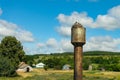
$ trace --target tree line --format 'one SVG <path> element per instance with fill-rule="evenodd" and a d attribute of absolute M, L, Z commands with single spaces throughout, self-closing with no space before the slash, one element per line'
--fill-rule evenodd
<path fill-rule="evenodd" d="M 91 51 L 89 52 L 84 52 L 83 55 L 83 68 L 84 70 L 88 70 L 89 66 L 91 65 L 93 70 L 99 70 L 104 69 L 108 71 L 120 71 L 120 57 L 119 53 L 115 52 L 117 53 L 113 52 L 97 51 Z M 27 62 L 31 64 L 29 65 L 36 64 L 42 62 L 48 66 L 48 68 L 58 69 L 62 69 L 62 66 L 66 64 L 72 65 L 71 66 L 71 68 L 74 69 L 74 58 L 73 56 L 74 54 L 70 52 L 70 53 L 68 52 L 66 53 L 58 53 L 44 54 L 40 55 L 42 54 L 32 55 L 27 55 L 28 59 L 27 61 L 29 61 Z"/>

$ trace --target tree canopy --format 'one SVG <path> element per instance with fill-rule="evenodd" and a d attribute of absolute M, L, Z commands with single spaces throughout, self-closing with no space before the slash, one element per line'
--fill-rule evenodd
<path fill-rule="evenodd" d="M 4 62 L 5 64 L 11 67 L 13 67 L 11 68 L 15 70 L 14 71 L 18 68 L 19 62 L 23 61 L 25 58 L 25 53 L 23 49 L 23 47 L 20 41 L 18 41 L 15 37 L 9 36 L 7 36 L 3 38 L 0 45 L 0 56 L 6 59 L 7 60 L 4 60 Z M 6 64 L 9 62 L 5 62 L 6 61 L 12 62 L 10 64 Z M 1 61 L 0 60 L 1 63 L 0 64 L 2 64 L 2 59 L 0 59 Z M 0 73 L 1 73 L 1 74 L 5 72 L 2 72 L 2 69 Z M 0 65 L 0 67 L 4 66 L 5 65 Z M 8 69 L 10 68 L 6 68 L 6 70 Z M 12 71 L 13 73 L 13 70 Z"/>

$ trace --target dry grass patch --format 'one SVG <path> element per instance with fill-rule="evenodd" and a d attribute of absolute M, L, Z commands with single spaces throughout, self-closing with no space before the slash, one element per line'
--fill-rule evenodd
<path fill-rule="evenodd" d="M 6 78 L 0 78 L 0 80 L 73 80 L 73 70 L 54 70 L 50 69 L 47 71 L 43 70 L 45 69 L 41 69 L 37 68 L 39 69 L 35 69 L 31 72 L 28 72 L 25 73 L 23 72 L 24 73 L 20 72 L 17 73 L 21 76 L 20 77 Z M 120 72 L 108 72 L 94 71 L 83 71 L 83 78 L 84 76 L 83 80 L 120 80 Z"/>
<path fill-rule="evenodd" d="M 57 74 L 62 74 L 69 73 L 67 74 L 72 73 L 73 73 L 73 70 L 53 70 L 51 69 L 47 71 L 43 70 L 45 69 L 41 69 L 37 68 L 39 69 L 33 69 L 33 71 L 31 72 L 24 72 L 26 73 L 22 72 L 17 72 L 18 74 L 19 75 L 25 78 L 28 77 L 29 77 L 37 75 L 44 75 Z"/>

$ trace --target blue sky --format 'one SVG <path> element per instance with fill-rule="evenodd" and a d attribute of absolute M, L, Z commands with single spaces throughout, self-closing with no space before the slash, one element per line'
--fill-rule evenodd
<path fill-rule="evenodd" d="M 73 51 L 73 47 L 70 42 L 70 33 L 71 27 L 76 21 L 80 23 L 85 27 L 86 27 L 86 44 L 84 47 L 84 51 L 100 50 L 109 51 L 113 51 L 117 52 L 120 51 L 120 22 L 119 24 L 120 18 L 120 0 L 0 0 L 0 40 L 5 36 L 16 36 L 17 39 L 21 41 L 24 47 L 26 54 L 36 54 L 45 53 L 64 52 L 68 52 Z"/>

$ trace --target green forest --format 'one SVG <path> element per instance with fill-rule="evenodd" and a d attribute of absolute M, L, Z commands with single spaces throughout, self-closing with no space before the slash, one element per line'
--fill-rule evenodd
<path fill-rule="evenodd" d="M 84 70 L 88 70 L 88 69 L 90 65 L 92 66 L 92 70 L 101 70 L 103 69 L 107 71 L 120 71 L 120 54 L 119 52 L 115 52 L 99 51 L 87 51 L 89 52 L 84 52 L 83 55 L 83 68 Z M 70 52 L 66 52 L 64 53 L 58 53 L 44 54 L 28 55 L 26 55 L 26 61 L 29 65 L 33 66 L 33 64 L 36 64 L 42 62 L 45 64 L 46 64 L 46 65 L 48 69 L 51 68 L 59 70 L 63 68 L 61 67 L 66 64 L 69 64 L 71 67 L 72 70 L 74 67 L 74 53 Z"/>

